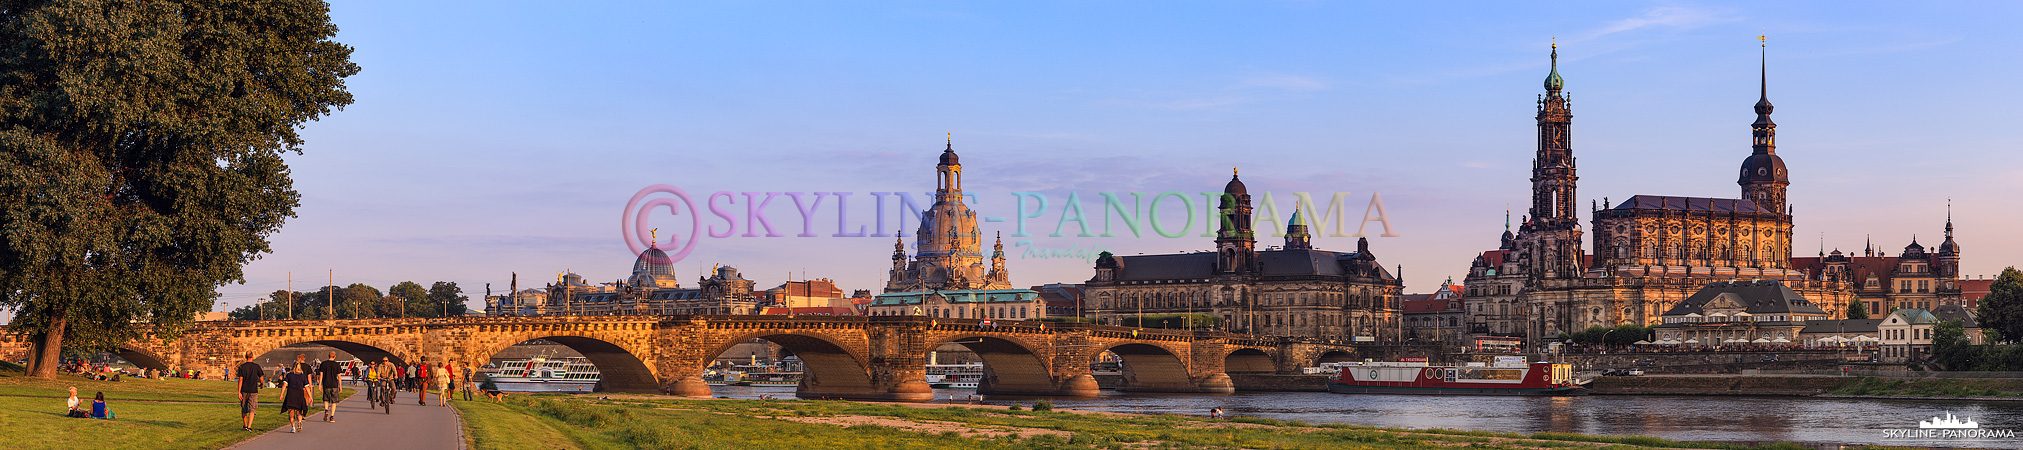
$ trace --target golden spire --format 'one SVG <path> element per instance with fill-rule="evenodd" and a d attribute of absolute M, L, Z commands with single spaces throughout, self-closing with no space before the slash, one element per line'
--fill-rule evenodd
<path fill-rule="evenodd" d="M 657 228 L 650 229 L 650 235 L 653 243 L 657 243 Z"/>
<path fill-rule="evenodd" d="M 1232 173 L 1233 177 L 1238 175 L 1238 168 L 1234 166 L 1232 168 Z"/>
<path fill-rule="evenodd" d="M 1556 49 L 1556 36 L 1552 36 L 1552 41 L 1551 48 Z"/>
<path fill-rule="evenodd" d="M 1767 33 L 1763 33 L 1758 36 L 1760 47 L 1767 47 Z"/>

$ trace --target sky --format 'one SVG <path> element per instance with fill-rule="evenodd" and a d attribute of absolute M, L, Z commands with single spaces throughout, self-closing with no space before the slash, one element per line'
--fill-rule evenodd
<path fill-rule="evenodd" d="M 539 286 L 567 269 L 596 282 L 623 279 L 635 258 L 624 237 L 628 200 L 661 184 L 685 191 L 696 209 L 652 208 L 642 229 L 659 229 L 663 248 L 692 247 L 675 265 L 685 287 L 713 265 L 733 265 L 764 289 L 791 279 L 830 278 L 847 290 L 882 289 L 893 243 L 899 217 L 890 192 L 908 192 L 924 206 L 943 146 L 959 151 L 972 206 L 986 236 L 1004 233 L 1013 285 L 1085 282 L 1094 272 L 1087 259 L 1036 257 L 1093 248 L 1125 255 L 1212 249 L 1199 193 L 1219 191 L 1235 166 L 1255 197 L 1270 191 L 1281 214 L 1289 214 L 1297 191 L 1324 203 L 1341 191 L 1349 235 L 1380 200 L 1393 237 L 1374 222 L 1363 230 L 1380 262 L 1403 272 L 1407 292 L 1428 292 L 1464 274 L 1476 253 L 1495 248 L 1508 210 L 1526 210 L 1535 109 L 1555 41 L 1574 112 L 1574 146 L 1584 204 L 1638 194 L 1737 198 L 1734 170 L 1750 152 L 1748 128 L 1764 71 L 1791 186 L 1800 256 L 1833 249 L 1860 251 L 1868 237 L 1894 255 L 1914 238 L 1930 247 L 1940 242 L 1950 198 L 1966 275 L 1984 277 L 2023 259 L 2023 240 L 2004 230 L 2018 219 L 2023 166 L 2018 164 L 2021 47 L 2014 3 L 1792 2 L 806 2 L 340 2 L 331 13 L 362 72 L 346 81 L 357 102 L 305 127 L 302 153 L 288 158 L 302 204 L 240 283 L 219 288 L 226 309 L 243 306 L 276 289 L 314 290 L 325 284 L 456 281 L 478 306 L 487 286 L 502 294 L 514 272 L 522 287 Z M 1076 195 L 1092 234 L 1103 234 L 1105 194 L 1148 202 L 1160 198 L 1161 231 L 1144 219 L 1137 237 L 1110 211 L 1110 237 L 1080 237 L 1073 221 L 1055 238 L 1069 195 Z M 745 192 L 798 192 L 811 209 L 807 231 L 793 199 L 781 193 L 763 211 L 779 237 L 746 236 Z M 728 225 L 706 202 L 718 191 L 735 193 L 713 201 L 739 228 L 721 239 L 690 227 Z M 1352 251 L 1357 238 L 1316 233 L 1317 248 Z M 845 229 L 837 227 L 838 198 L 845 200 Z M 1013 238 L 1022 211 L 1029 236 Z"/>

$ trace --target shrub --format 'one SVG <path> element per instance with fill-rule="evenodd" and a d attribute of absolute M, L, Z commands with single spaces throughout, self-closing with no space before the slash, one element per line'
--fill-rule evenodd
<path fill-rule="evenodd" d="M 1008 410 L 1013 411 L 1018 411 L 1022 409 L 1020 405 L 1016 403 L 1014 403 L 1008 407 Z"/>
<path fill-rule="evenodd" d="M 1039 400 L 1033 404 L 1032 409 L 1034 411 L 1045 412 L 1054 410 L 1051 402 L 1047 400 Z"/>

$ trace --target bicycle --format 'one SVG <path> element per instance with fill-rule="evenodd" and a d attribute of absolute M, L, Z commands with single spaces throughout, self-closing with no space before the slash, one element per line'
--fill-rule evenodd
<path fill-rule="evenodd" d="M 373 388 L 376 398 L 374 399 L 377 407 L 383 408 L 386 414 L 391 414 L 391 407 L 394 402 L 394 397 L 395 391 L 392 387 L 390 381 L 379 381 Z"/>

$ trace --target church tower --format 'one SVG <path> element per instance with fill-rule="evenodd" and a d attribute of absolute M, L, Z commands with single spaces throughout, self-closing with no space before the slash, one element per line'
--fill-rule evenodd
<path fill-rule="evenodd" d="M 1571 112 L 1569 99 L 1562 93 L 1564 82 L 1557 70 L 1557 54 L 1555 43 L 1551 54 L 1553 68 L 1544 82 L 1545 93 L 1539 100 L 1536 117 L 1538 132 L 1536 153 L 1531 181 L 1533 185 L 1532 202 L 1529 217 L 1521 225 L 1517 239 L 1518 257 L 1526 272 L 1534 278 L 1573 278 L 1581 276 L 1581 231 L 1575 207 L 1577 177 L 1571 147 Z"/>
<path fill-rule="evenodd" d="M 1776 125 L 1770 116 L 1774 108 L 1767 98 L 1767 50 L 1763 62 L 1764 67 L 1760 86 L 1761 92 L 1759 101 L 1753 106 L 1758 118 L 1752 123 L 1752 154 L 1743 163 L 1738 183 L 1741 187 L 1743 199 L 1750 200 L 1766 211 L 1778 214 L 1787 214 L 1786 191 L 1789 184 L 1785 163 L 1776 153 L 1775 132 Z"/>
<path fill-rule="evenodd" d="M 1252 227 L 1252 214 L 1251 197 L 1233 169 L 1232 178 L 1226 185 L 1220 202 L 1221 222 L 1215 241 L 1218 255 L 1216 268 L 1218 273 L 1252 273 L 1255 267 L 1255 239 Z"/>
<path fill-rule="evenodd" d="M 952 139 L 940 157 L 936 169 L 936 188 L 933 205 L 922 214 L 916 236 L 915 254 L 910 262 L 904 259 L 904 243 L 895 243 L 893 276 L 889 280 L 885 292 L 906 292 L 924 290 L 978 289 L 997 289 L 1009 287 L 1004 282 L 993 280 L 984 264 L 976 216 L 965 204 L 962 189 L 962 169 L 958 155 L 952 150 Z"/>

